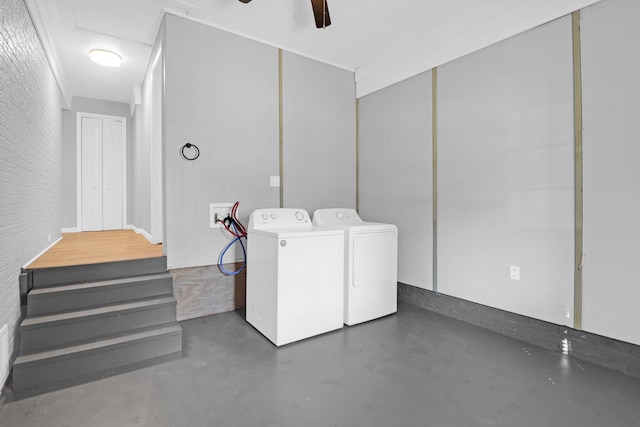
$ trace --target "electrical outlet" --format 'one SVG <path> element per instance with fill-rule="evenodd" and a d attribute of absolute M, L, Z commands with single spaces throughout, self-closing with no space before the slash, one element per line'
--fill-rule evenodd
<path fill-rule="evenodd" d="M 210 228 L 221 228 L 222 226 L 220 222 L 216 221 L 216 219 L 223 219 L 227 217 L 230 213 L 234 203 L 211 203 L 210 206 L 209 219 L 210 217 Z"/>
<path fill-rule="evenodd" d="M 520 279 L 520 267 L 518 266 L 510 266 L 510 279 L 519 281 Z"/>

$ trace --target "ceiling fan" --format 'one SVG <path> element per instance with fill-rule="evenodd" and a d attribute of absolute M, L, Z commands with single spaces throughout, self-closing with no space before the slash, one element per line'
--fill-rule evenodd
<path fill-rule="evenodd" d="M 311 2 L 315 20 L 316 28 L 325 28 L 332 24 L 331 22 L 328 9 L 327 0 L 311 0 Z M 238 0 L 244 3 L 248 3 L 252 0 Z"/>

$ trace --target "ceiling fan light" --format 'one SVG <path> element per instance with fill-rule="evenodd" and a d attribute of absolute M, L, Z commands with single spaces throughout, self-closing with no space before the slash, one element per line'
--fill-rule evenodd
<path fill-rule="evenodd" d="M 94 49 L 90 51 L 90 59 L 94 62 L 101 65 L 111 67 L 118 67 L 122 64 L 122 60 L 121 56 L 111 51 L 100 49 Z"/>

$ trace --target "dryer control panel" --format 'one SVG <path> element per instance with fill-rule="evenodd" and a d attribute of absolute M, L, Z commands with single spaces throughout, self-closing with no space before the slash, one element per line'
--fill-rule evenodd
<path fill-rule="evenodd" d="M 311 224 L 311 220 L 309 215 L 306 210 L 302 209 L 278 208 L 256 209 L 250 216 L 248 230 L 261 229 L 288 228 L 308 228 Z"/>
<path fill-rule="evenodd" d="M 346 208 L 329 208 L 325 209 L 319 209 L 314 212 L 313 219 L 313 225 L 319 226 L 332 225 L 347 225 L 360 224 L 363 222 L 354 209 Z"/>

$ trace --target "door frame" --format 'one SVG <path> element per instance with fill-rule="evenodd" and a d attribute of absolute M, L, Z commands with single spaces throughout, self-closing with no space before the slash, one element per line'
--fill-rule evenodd
<path fill-rule="evenodd" d="M 77 170 L 76 179 L 77 183 L 76 190 L 76 213 L 77 217 L 76 226 L 78 231 L 82 231 L 82 164 L 81 160 L 82 136 L 82 118 L 89 118 L 106 119 L 121 120 L 123 124 L 122 152 L 123 154 L 122 159 L 123 165 L 122 169 L 123 173 L 122 181 L 123 185 L 122 193 L 123 221 L 123 229 L 127 228 L 127 151 L 127 121 L 126 117 L 82 112 L 76 112 L 76 160 Z"/>

